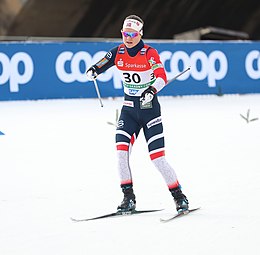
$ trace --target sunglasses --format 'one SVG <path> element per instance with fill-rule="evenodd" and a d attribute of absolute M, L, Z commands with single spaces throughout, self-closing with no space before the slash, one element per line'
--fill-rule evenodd
<path fill-rule="evenodd" d="M 124 37 L 128 37 L 133 38 L 137 37 L 139 34 L 139 32 L 127 32 L 121 31 Z"/>

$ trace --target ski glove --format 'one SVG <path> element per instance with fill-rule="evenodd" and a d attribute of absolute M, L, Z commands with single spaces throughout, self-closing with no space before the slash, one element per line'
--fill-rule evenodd
<path fill-rule="evenodd" d="M 145 104 L 150 102 L 154 99 L 153 98 L 157 91 L 154 87 L 151 86 L 147 88 L 141 95 L 141 96 L 140 100 L 142 105 L 146 105 Z"/>
<path fill-rule="evenodd" d="M 86 72 L 87 77 L 89 80 L 93 80 L 97 78 L 98 75 L 95 68 L 93 66 L 89 68 Z"/>

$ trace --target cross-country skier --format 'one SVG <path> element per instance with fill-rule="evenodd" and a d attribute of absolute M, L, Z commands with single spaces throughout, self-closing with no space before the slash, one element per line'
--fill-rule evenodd
<path fill-rule="evenodd" d="M 117 124 L 116 137 L 116 144 L 118 160 L 118 168 L 121 181 L 121 186 L 124 196 L 122 203 L 118 206 L 118 210 L 125 211 L 131 211 L 136 209 L 136 198 L 133 189 L 133 183 L 131 171 L 129 164 L 129 157 L 131 148 L 141 129 L 143 129 L 151 160 L 162 175 L 175 201 L 177 212 L 188 210 L 188 201 L 182 191 L 174 170 L 166 160 L 165 155 L 163 127 L 159 102 L 156 94 L 166 85 L 167 81 L 165 70 L 162 64 L 158 53 L 155 49 L 144 43 L 142 39 L 144 22 L 141 18 L 135 15 L 131 15 L 125 18 L 121 32 L 122 34 L 123 43 L 112 49 L 99 61 L 88 69 L 86 73 L 89 79 L 94 79 L 100 74 L 116 64 L 122 79 L 124 88 L 124 101 L 120 116 Z"/>

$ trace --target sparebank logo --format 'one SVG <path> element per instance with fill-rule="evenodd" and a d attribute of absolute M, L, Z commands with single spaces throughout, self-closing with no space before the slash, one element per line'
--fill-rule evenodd
<path fill-rule="evenodd" d="M 10 57 L 5 54 L 1 52 L 0 53 L 0 85 L 3 85 L 9 82 L 10 92 L 19 92 L 19 86 L 28 83 L 32 78 L 34 71 L 34 66 L 32 58 L 26 53 L 24 52 L 19 52 Z"/>

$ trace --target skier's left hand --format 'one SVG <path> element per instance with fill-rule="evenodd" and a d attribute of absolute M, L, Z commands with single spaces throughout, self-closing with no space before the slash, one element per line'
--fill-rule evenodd
<path fill-rule="evenodd" d="M 141 96 L 140 100 L 142 105 L 146 105 L 145 104 L 150 102 L 154 99 L 153 98 L 157 91 L 156 90 L 154 87 L 151 86 L 145 90 L 141 95 Z"/>

